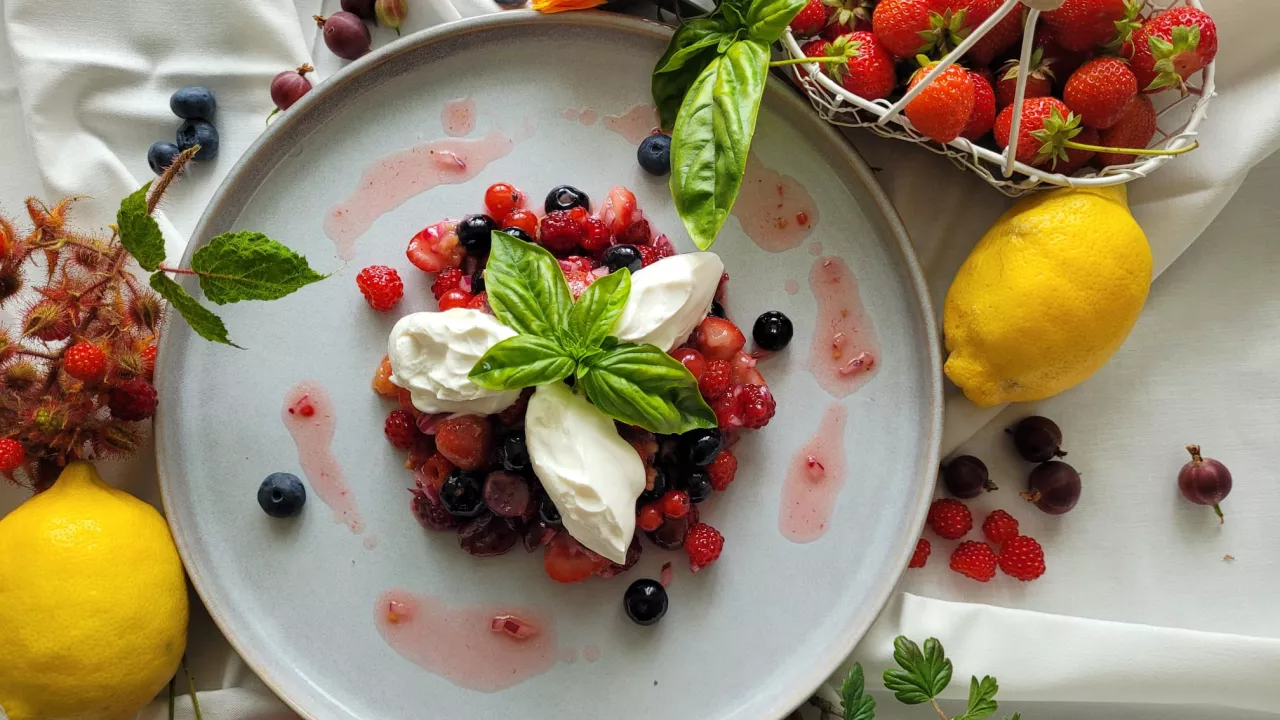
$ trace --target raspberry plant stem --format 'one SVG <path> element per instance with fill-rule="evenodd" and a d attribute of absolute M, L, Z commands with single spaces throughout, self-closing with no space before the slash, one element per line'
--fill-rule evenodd
<path fill-rule="evenodd" d="M 181 275 L 198 275 L 196 271 L 190 269 L 169 267 L 170 266 L 160 265 L 158 270 L 165 272 Z"/>

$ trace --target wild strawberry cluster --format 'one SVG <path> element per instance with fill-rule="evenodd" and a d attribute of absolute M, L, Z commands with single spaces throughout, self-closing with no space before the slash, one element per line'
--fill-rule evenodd
<path fill-rule="evenodd" d="M 1090 164 L 1097 168 L 1131 163 L 1155 136 L 1157 115 L 1150 94 L 1172 89 L 1187 93 L 1186 80 L 1211 62 L 1217 51 L 1216 27 L 1204 11 L 1186 5 L 1149 13 L 1143 0 L 1066 0 L 1060 8 L 1042 14 L 1036 28 L 1017 145 L 1018 161 L 1070 175 Z M 822 65 L 823 71 L 849 91 L 869 100 L 897 97 L 900 89 L 913 89 L 935 63 L 952 50 L 1001 7 L 1002 0 L 810 0 L 789 25 L 798 38 L 818 36 L 801 46 L 807 57 L 846 58 Z M 946 143 L 960 137 L 1002 150 L 1010 144 L 1014 94 L 1027 9 L 1020 5 L 977 40 L 960 61 L 940 74 L 903 109 L 914 129 L 935 140 Z"/>

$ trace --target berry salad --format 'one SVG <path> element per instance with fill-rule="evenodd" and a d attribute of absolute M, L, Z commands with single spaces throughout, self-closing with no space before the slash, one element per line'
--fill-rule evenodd
<path fill-rule="evenodd" d="M 481 557 L 502 555 L 518 547 L 541 555 L 546 573 L 554 582 L 569 583 L 623 574 L 637 563 L 646 544 L 684 555 L 695 573 L 716 561 L 724 546 L 722 534 L 699 519 L 699 506 L 731 487 L 738 465 L 733 448 L 745 432 L 765 427 L 775 413 L 775 400 L 756 364 L 759 353 L 783 350 L 792 337 L 791 321 L 776 310 L 764 314 L 752 325 L 755 355 L 722 303 L 728 277 L 718 256 L 708 252 L 677 254 L 670 240 L 650 225 L 629 189 L 614 186 L 600 204 L 572 185 L 552 188 L 539 207 L 529 208 L 524 192 L 502 182 L 487 189 L 481 212 L 429 225 L 410 240 L 406 254 L 414 266 L 430 275 L 439 311 L 412 313 L 395 323 L 372 390 L 399 405 L 385 417 L 385 435 L 403 453 L 414 480 L 410 509 L 425 530 L 455 533 L 463 551 Z M 374 310 L 390 311 L 405 292 L 395 270 L 374 266 L 359 273 L 357 285 Z M 637 580 L 627 592 L 628 613 L 640 624 L 652 624 L 666 609 L 665 593 Z"/>

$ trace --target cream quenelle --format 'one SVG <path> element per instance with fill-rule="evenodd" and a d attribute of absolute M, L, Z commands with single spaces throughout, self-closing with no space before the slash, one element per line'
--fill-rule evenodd
<path fill-rule="evenodd" d="M 467 378 L 471 369 L 489 348 L 501 341 L 516 335 L 514 331 L 489 314 L 474 309 L 456 308 L 441 312 L 417 312 L 401 318 L 391 330 L 387 351 L 392 370 L 390 382 L 409 391 L 414 407 L 426 413 L 494 414 L 513 404 L 520 394 L 518 390 L 498 391 L 482 388 Z"/>
<path fill-rule="evenodd" d="M 654 345 L 667 352 L 684 341 L 707 315 L 724 270 L 723 263 L 715 253 L 697 252 L 672 256 L 643 268 L 632 275 L 630 296 L 613 332 L 623 342 Z"/>

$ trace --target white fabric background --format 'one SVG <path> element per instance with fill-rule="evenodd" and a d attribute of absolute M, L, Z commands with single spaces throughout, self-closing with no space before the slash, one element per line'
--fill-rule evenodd
<path fill-rule="evenodd" d="M 1270 273 L 1280 266 L 1280 249 L 1272 242 L 1280 217 L 1275 201 L 1280 165 L 1274 157 L 1254 172 L 1250 183 L 1218 217 L 1251 168 L 1280 146 L 1280 49 L 1254 19 L 1276 0 L 1205 0 L 1220 27 L 1219 94 L 1202 129 L 1202 148 L 1130 188 L 1135 214 L 1151 238 L 1158 272 L 1167 268 L 1209 226 L 1199 243 L 1158 281 L 1135 333 L 1109 366 L 1080 388 L 1036 406 L 984 412 L 955 396 L 948 402 L 945 444 L 983 456 L 1004 488 L 975 506 L 1009 508 L 1046 547 L 1050 572 L 1037 583 L 976 585 L 944 569 L 949 544 L 938 542 L 929 568 L 908 573 L 897 598 L 855 654 L 876 675 L 890 662 L 887 650 L 895 634 L 940 636 L 957 662 L 957 675 L 991 673 L 1001 678 L 1002 697 L 1035 718 L 1190 717 L 1253 718 L 1280 706 L 1271 674 L 1280 663 L 1280 623 L 1272 610 L 1280 562 L 1269 553 L 1280 502 L 1271 498 L 1271 442 L 1280 403 L 1276 342 L 1280 304 Z M 337 0 L 252 0 L 205 0 L 180 10 L 159 0 L 110 3 L 75 0 L 4 0 L 4 30 L 0 38 L 0 211 L 19 215 L 24 196 L 90 195 L 76 209 L 81 221 L 108 223 L 118 199 L 150 177 L 144 154 L 153 140 L 170 137 L 179 123 L 166 110 L 171 89 L 196 82 L 214 88 L 219 98 L 220 159 L 195 168 L 164 204 L 170 251 L 177 253 L 215 187 L 263 126 L 270 77 L 314 57 L 320 79 L 340 64 L 322 45 L 310 15 L 337 10 Z M 850 136 L 879 175 L 910 231 L 939 306 L 952 274 L 983 230 L 1008 204 L 1003 197 L 927 152 L 857 131 Z M 1087 489 L 1078 509 L 1064 518 L 1046 519 L 1013 494 L 1027 468 L 1012 459 L 999 430 L 1033 410 L 1057 418 Z M 209 720 L 291 717 L 228 649 L 206 616 L 197 611 L 191 633 L 192 663 Z M 1230 465 L 1237 479 L 1225 526 L 1179 500 L 1172 481 L 1189 441 Z M 489 0 L 411 0 L 407 31 L 496 9 Z M 140 495 L 154 499 L 153 473 L 146 456 L 115 473 Z M 0 513 L 20 501 L 20 494 L 0 487 Z M 901 715 L 886 701 L 880 717 L 918 717 L 917 709 Z M 394 40 L 394 32 L 378 29 L 375 45 Z M 164 717 L 159 704 L 143 717 Z"/>

